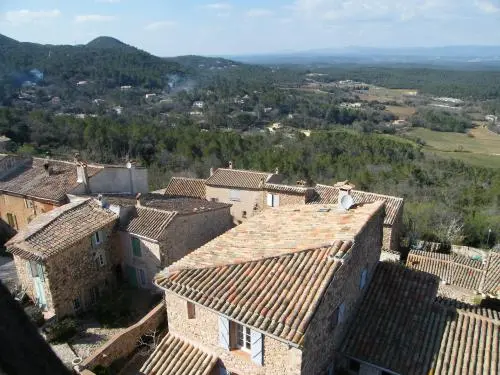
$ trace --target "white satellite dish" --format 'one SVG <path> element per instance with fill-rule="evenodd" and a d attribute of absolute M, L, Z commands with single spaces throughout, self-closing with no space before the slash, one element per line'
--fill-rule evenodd
<path fill-rule="evenodd" d="M 350 195 L 344 195 L 341 199 L 340 204 L 343 209 L 347 211 L 348 210 L 354 205 L 354 201 L 352 196 Z"/>
<path fill-rule="evenodd" d="M 126 168 L 131 169 L 132 165 L 130 162 L 127 162 L 126 164 Z"/>

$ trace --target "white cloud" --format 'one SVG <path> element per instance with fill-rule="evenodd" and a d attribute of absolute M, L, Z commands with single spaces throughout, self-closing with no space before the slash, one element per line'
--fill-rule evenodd
<path fill-rule="evenodd" d="M 51 19 L 59 17 L 62 13 L 57 9 L 46 11 L 32 11 L 24 9 L 24 10 L 13 11 L 9 11 L 4 14 L 2 18 L 9 23 L 15 25 L 37 22 L 45 21 Z"/>
<path fill-rule="evenodd" d="M 174 27 L 176 24 L 176 22 L 172 21 L 159 21 L 157 22 L 153 22 L 147 25 L 146 25 L 144 29 L 148 31 L 154 31 L 163 29 L 170 28 Z"/>
<path fill-rule="evenodd" d="M 91 14 L 87 15 L 80 15 L 76 16 L 74 20 L 78 23 L 91 22 L 105 22 L 114 21 L 116 18 L 116 16 L 105 15 L 95 14 Z"/>
<path fill-rule="evenodd" d="M 500 2 L 497 4 L 491 1 L 485 0 L 476 0 L 475 3 L 477 7 L 481 12 L 486 13 L 496 13 L 500 12 Z"/>
<path fill-rule="evenodd" d="M 228 10 L 232 8 L 232 6 L 230 3 L 224 2 L 221 2 L 217 3 L 213 3 L 205 5 L 204 8 L 218 10 Z"/>
<path fill-rule="evenodd" d="M 262 8 L 253 8 L 255 9 L 251 9 L 245 14 L 249 17 L 265 17 L 273 15 L 273 13 L 271 10 Z"/>

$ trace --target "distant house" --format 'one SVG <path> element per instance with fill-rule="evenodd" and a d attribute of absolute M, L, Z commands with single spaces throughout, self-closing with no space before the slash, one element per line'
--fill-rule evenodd
<path fill-rule="evenodd" d="M 171 198 L 156 194 L 148 194 L 138 199 L 132 196 L 118 196 L 106 195 L 104 199 L 109 203 L 112 210 L 120 214 L 120 241 L 123 254 L 123 266 L 127 279 L 132 286 L 144 288 L 151 288 L 154 275 L 163 268 L 180 259 L 191 251 L 199 247 L 233 227 L 229 204 L 210 202 L 205 200 L 188 198 Z"/>
<path fill-rule="evenodd" d="M 118 214 L 102 207 L 98 201 L 91 199 L 80 199 L 39 216 L 30 225 L 6 243 L 7 251 L 13 254 L 18 278 L 30 297 L 43 309 L 58 317 L 80 313 L 93 305 L 104 290 L 115 282 L 114 267 L 117 257 L 108 239 L 112 234 L 118 219 Z"/>
<path fill-rule="evenodd" d="M 0 212 L 1 218 L 16 230 L 22 229 L 37 216 L 69 202 L 68 195 L 77 195 L 93 193 L 119 193 L 128 192 L 133 194 L 148 191 L 148 178 L 147 169 L 130 165 L 131 167 L 90 164 L 77 160 L 73 162 L 11 155 L 0 155 Z"/>
<path fill-rule="evenodd" d="M 12 142 L 10 138 L 4 135 L 1 135 L 0 138 L 0 152 L 4 152 L 7 151 L 9 144 Z"/>
<path fill-rule="evenodd" d="M 500 367 L 500 313 L 483 308 L 460 304 L 450 300 L 436 298 L 439 279 L 430 274 L 409 269 L 397 264 L 380 262 L 378 266 L 358 312 L 347 333 L 338 355 L 336 367 L 350 374 L 365 374 L 382 375 L 386 374 L 407 375 L 433 374 L 437 375 L 458 374 L 469 374 L 484 375 L 497 374 Z"/>
<path fill-rule="evenodd" d="M 486 115 L 485 118 L 485 120 L 494 124 L 497 122 L 498 122 L 498 116 L 492 115 Z"/>
<path fill-rule="evenodd" d="M 155 283 L 166 291 L 165 296 L 169 333 L 177 335 L 219 357 L 219 373 L 232 373 L 249 375 L 266 374 L 327 374 L 333 371 L 335 354 L 340 347 L 349 325 L 370 282 L 380 255 L 384 209 L 384 202 L 375 202 L 341 212 L 334 206 L 293 205 L 264 211 L 189 254 L 157 275 Z M 184 364 L 187 350 L 181 352 L 168 366 Z"/>
<path fill-rule="evenodd" d="M 205 182 L 206 188 L 206 199 L 211 201 L 231 203 L 231 213 L 236 224 L 240 223 L 244 220 L 251 217 L 256 213 L 263 209 L 263 187 L 265 183 L 278 183 L 282 181 L 282 176 L 272 173 L 233 169 L 232 162 L 230 162 L 229 168 L 217 168 Z"/>
<path fill-rule="evenodd" d="M 148 99 L 156 97 L 156 93 L 147 93 L 146 95 L 145 93 L 145 98 Z"/>
<path fill-rule="evenodd" d="M 88 81 L 84 80 L 83 81 L 79 81 L 75 84 L 78 86 L 83 86 L 88 84 Z"/>
<path fill-rule="evenodd" d="M 121 91 L 126 91 L 131 89 L 133 87 L 130 85 L 125 85 L 120 87 Z"/>
<path fill-rule="evenodd" d="M 203 101 L 195 101 L 192 106 L 196 108 L 203 109 L 205 104 Z"/>

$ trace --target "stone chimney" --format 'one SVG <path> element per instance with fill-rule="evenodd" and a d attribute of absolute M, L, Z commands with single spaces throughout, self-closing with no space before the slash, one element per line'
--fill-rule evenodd
<path fill-rule="evenodd" d="M 212 166 L 210 169 L 210 175 L 211 177 L 214 173 L 214 169 Z"/>
<path fill-rule="evenodd" d="M 142 207 L 140 199 L 141 197 L 141 193 L 137 193 L 136 198 L 136 207 Z"/>
<path fill-rule="evenodd" d="M 83 184 L 85 193 L 88 194 L 90 193 L 90 189 L 88 176 L 87 169 L 87 164 L 81 160 L 79 154 L 77 154 L 79 153 L 75 154 L 75 162 L 77 170 L 77 182 Z"/>
<path fill-rule="evenodd" d="M 53 167 L 50 163 L 50 159 L 49 156 L 46 156 L 44 163 L 44 169 L 46 173 L 48 176 L 52 175 L 53 171 Z"/>
<path fill-rule="evenodd" d="M 233 169 L 233 162 L 231 161 L 229 161 L 229 169 Z"/>
<path fill-rule="evenodd" d="M 279 173 L 279 169 L 277 166 L 275 169 L 275 174 L 278 175 Z"/>

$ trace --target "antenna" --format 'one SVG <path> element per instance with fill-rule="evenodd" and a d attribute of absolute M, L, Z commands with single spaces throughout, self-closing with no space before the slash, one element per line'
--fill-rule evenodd
<path fill-rule="evenodd" d="M 354 200 L 352 196 L 350 195 L 344 195 L 341 199 L 340 204 L 343 209 L 347 211 L 348 210 L 354 205 Z"/>

